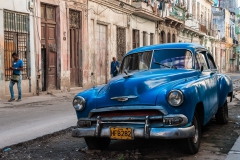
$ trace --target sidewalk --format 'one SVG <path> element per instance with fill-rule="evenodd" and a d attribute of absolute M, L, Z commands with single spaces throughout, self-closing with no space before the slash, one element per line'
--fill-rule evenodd
<path fill-rule="evenodd" d="M 240 160 L 240 137 L 239 137 L 232 148 L 229 152 L 227 157 L 226 160 Z"/>
<path fill-rule="evenodd" d="M 72 106 L 72 99 L 76 93 L 80 92 L 80 90 L 74 90 L 76 91 L 58 93 L 52 94 L 43 94 L 39 96 L 28 97 L 24 98 L 21 102 L 9 102 L 2 100 L 0 102 L 0 149 L 9 146 L 30 140 L 68 128 L 76 125 L 77 119 L 74 108 Z"/>
<path fill-rule="evenodd" d="M 239 137 L 231 149 L 228 153 L 226 160 L 240 160 L 240 137 Z M 237 103 L 238 105 L 240 98 L 240 94 L 239 90 L 240 86 L 240 79 L 239 81 L 240 73 L 238 72 L 234 73 L 227 73 L 232 79 L 234 83 L 235 93 L 235 98 L 236 98 L 239 100 L 235 102 L 231 102 L 233 103 Z M 233 119 L 234 122 L 240 123 L 240 119 L 238 118 L 240 115 L 240 109 L 238 108 L 237 107 L 234 111 L 234 114 L 230 114 L 229 116 Z M 231 107 L 229 104 L 229 109 L 231 109 Z M 239 131 L 238 134 L 240 134 Z"/>
<path fill-rule="evenodd" d="M 25 104 L 41 102 L 53 100 L 60 97 L 68 97 L 72 96 L 72 98 L 78 93 L 83 90 L 72 90 L 74 91 L 66 92 L 59 92 L 51 94 L 46 93 L 48 92 L 43 92 L 38 96 L 23 97 L 22 100 L 23 101 L 18 102 L 14 101 L 9 103 L 7 99 L 0 99 L 0 108 L 3 107 L 10 107 L 19 105 L 23 105 Z"/>

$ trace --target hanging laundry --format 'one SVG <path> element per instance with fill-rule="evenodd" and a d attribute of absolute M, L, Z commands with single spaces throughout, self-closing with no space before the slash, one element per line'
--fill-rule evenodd
<path fill-rule="evenodd" d="M 151 0 L 151 5 L 154 9 L 154 5 L 155 3 L 154 4 L 155 1 L 156 0 Z"/>
<path fill-rule="evenodd" d="M 163 2 L 160 2 L 159 6 L 159 10 L 163 10 Z"/>

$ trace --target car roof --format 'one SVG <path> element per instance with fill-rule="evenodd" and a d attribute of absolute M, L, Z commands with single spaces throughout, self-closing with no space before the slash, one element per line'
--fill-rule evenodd
<path fill-rule="evenodd" d="M 192 43 L 168 43 L 164 44 L 159 44 L 147 46 L 140 47 L 132 50 L 127 53 L 126 55 L 132 54 L 135 53 L 149 51 L 153 50 L 168 49 L 188 49 L 192 51 L 193 53 L 195 49 L 207 50 L 206 49 L 206 48 L 198 44 Z"/>

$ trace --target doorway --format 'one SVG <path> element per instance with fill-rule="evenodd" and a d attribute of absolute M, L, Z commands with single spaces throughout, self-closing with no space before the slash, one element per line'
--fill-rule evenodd
<path fill-rule="evenodd" d="M 96 34 L 96 47 L 97 51 L 96 58 L 97 72 L 96 70 L 97 80 L 97 84 L 105 84 L 107 81 L 107 61 L 106 57 L 107 53 L 107 27 L 106 25 L 98 24 L 97 23 Z"/>
<path fill-rule="evenodd" d="M 69 10 L 69 14 L 70 38 L 70 77 L 71 87 L 77 87 L 81 86 L 80 82 L 81 78 L 80 76 L 82 75 L 80 68 L 81 64 L 80 59 L 81 57 L 80 52 L 81 48 L 80 39 L 81 32 L 80 28 L 81 20 L 81 16 L 80 18 L 81 13 L 78 11 L 73 10 Z"/>
<path fill-rule="evenodd" d="M 56 35 L 56 10 L 54 6 L 49 5 L 45 4 L 41 4 L 41 43 L 43 47 L 44 45 L 46 52 L 45 63 L 47 63 L 43 65 L 46 65 L 46 70 L 44 70 L 44 72 L 46 75 L 44 82 L 46 82 L 46 90 L 52 90 L 57 89 L 57 54 Z"/>

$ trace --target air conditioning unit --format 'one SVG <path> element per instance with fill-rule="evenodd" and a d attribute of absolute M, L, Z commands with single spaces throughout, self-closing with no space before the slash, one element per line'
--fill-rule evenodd
<path fill-rule="evenodd" d="M 29 8 L 30 10 L 34 9 L 34 0 L 30 0 L 29 3 Z"/>

